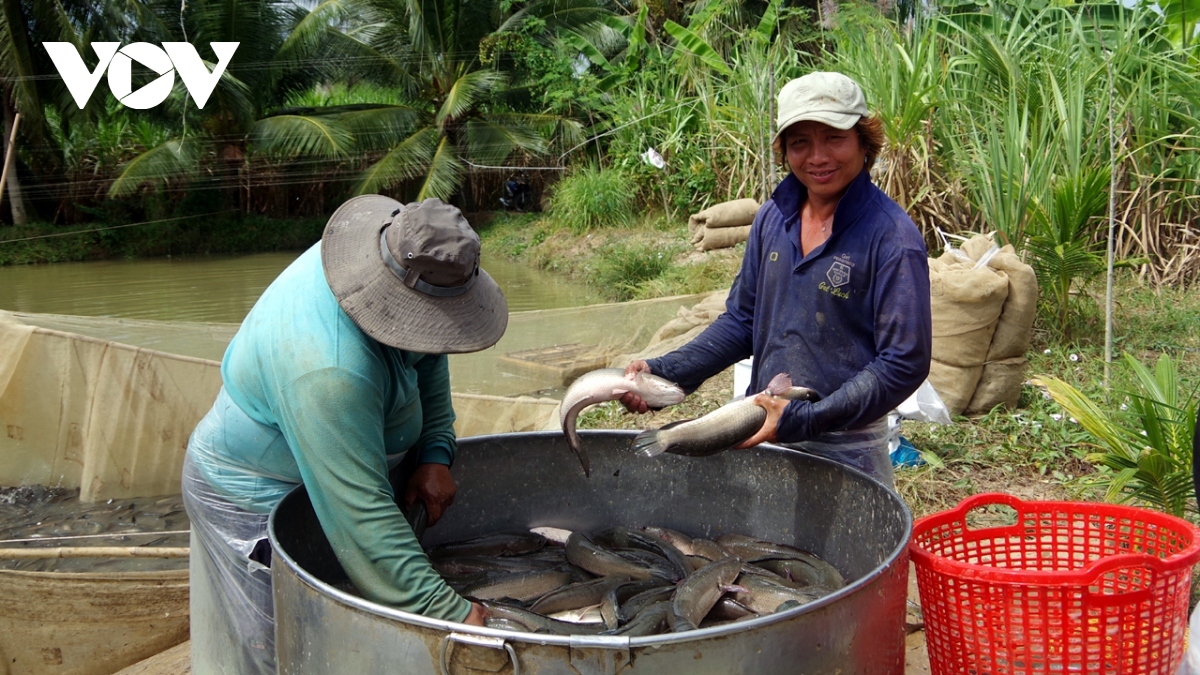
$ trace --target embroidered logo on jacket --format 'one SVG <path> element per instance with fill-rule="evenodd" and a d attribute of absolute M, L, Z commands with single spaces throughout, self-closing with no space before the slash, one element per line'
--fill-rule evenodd
<path fill-rule="evenodd" d="M 848 256 L 843 255 L 834 259 L 826 274 L 828 283 L 823 281 L 818 285 L 819 289 L 842 299 L 847 299 L 851 296 L 849 290 L 840 288 L 849 283 L 853 265 Z"/>
<path fill-rule="evenodd" d="M 826 276 L 830 283 L 834 287 L 841 287 L 849 282 L 851 270 L 851 266 L 845 262 L 839 260 L 835 260 L 827 272 Z"/>

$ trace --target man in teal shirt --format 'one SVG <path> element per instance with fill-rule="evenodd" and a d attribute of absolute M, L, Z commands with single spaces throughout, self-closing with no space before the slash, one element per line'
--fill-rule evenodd
<path fill-rule="evenodd" d="M 228 347 L 222 363 L 223 389 L 190 439 L 183 477 L 184 496 L 193 529 L 191 565 L 193 673 L 275 673 L 274 632 L 266 522 L 271 509 L 297 485 L 304 484 L 323 530 L 351 582 L 369 600 L 435 618 L 482 625 L 483 609 L 455 593 L 431 566 L 395 498 L 388 469 L 409 453 L 416 453 L 416 466 L 404 496 L 406 506 L 422 500 L 433 525 L 453 500 L 456 487 L 449 470 L 456 449 L 447 354 L 481 350 L 497 342 L 507 326 L 507 304 L 497 284 L 478 267 L 479 239 L 458 210 L 435 199 L 405 206 L 379 195 L 351 198 L 332 215 L 322 239 L 285 270 L 262 295 Z"/>

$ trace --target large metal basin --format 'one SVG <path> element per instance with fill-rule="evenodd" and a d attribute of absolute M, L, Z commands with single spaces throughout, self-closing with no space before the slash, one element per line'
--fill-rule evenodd
<path fill-rule="evenodd" d="M 492 672 L 549 675 L 681 674 L 902 675 L 904 668 L 904 623 L 912 516 L 899 497 L 865 474 L 822 459 L 771 445 L 699 459 L 667 455 L 648 460 L 634 457 L 627 449 L 634 431 L 584 431 L 579 435 L 592 460 L 592 477 L 586 478 L 560 432 L 516 433 L 462 439 L 453 469 L 459 488 L 454 507 L 424 536 L 426 546 L 498 530 L 551 526 L 586 531 L 610 524 L 656 524 L 711 538 L 728 531 L 749 534 L 810 549 L 838 567 L 849 581 L 847 587 L 815 603 L 751 621 L 682 633 L 635 638 L 567 636 L 507 632 L 436 620 L 371 603 L 331 586 L 346 579 L 315 519 L 303 487 L 286 497 L 271 515 L 270 534 L 275 553 L 273 568 L 279 672 L 285 675 L 347 673 L 401 673 L 407 675 Z"/>

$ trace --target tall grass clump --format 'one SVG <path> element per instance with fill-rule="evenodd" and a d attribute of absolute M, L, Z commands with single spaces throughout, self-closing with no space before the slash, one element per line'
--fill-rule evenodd
<path fill-rule="evenodd" d="M 638 298 L 641 291 L 648 283 L 660 278 L 672 267 L 675 250 L 664 250 L 661 246 L 649 243 L 631 242 L 616 239 L 599 250 L 592 281 L 601 288 L 605 294 L 617 301 L 624 301 Z"/>
<path fill-rule="evenodd" d="M 629 180 L 621 170 L 601 170 L 598 166 L 591 165 L 565 177 L 555 185 L 553 193 L 550 198 L 550 212 L 558 222 L 576 234 L 584 234 L 598 229 L 611 227 L 615 228 L 626 227 L 633 221 L 637 208 L 636 194 Z"/>

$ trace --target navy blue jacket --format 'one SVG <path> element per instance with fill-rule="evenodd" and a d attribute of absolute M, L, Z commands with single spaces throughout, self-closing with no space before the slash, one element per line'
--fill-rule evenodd
<path fill-rule="evenodd" d="M 866 169 L 851 182 L 836 209 L 830 238 L 806 257 L 801 255 L 799 213 L 808 191 L 794 175 L 788 174 L 756 216 L 742 263 L 727 300 L 725 312 L 690 343 L 669 354 L 648 361 L 653 373 L 675 381 L 690 392 L 710 377 L 750 355 L 755 356 L 748 395 L 763 390 L 774 375 L 788 372 L 795 385 L 811 387 L 822 396 L 818 402 L 794 401 L 788 405 L 776 431 L 779 443 L 808 440 L 823 432 L 859 428 L 884 416 L 914 392 L 928 376 L 931 352 L 930 284 L 926 249 L 919 230 L 903 209 L 873 184 Z"/>

